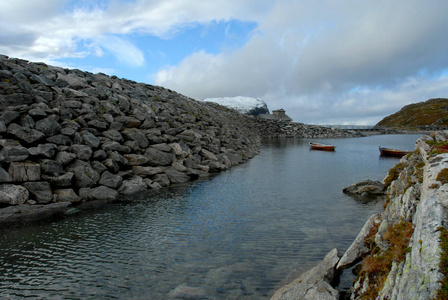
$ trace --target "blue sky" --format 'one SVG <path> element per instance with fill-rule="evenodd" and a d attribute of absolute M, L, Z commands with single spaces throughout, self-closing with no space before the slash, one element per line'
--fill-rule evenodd
<path fill-rule="evenodd" d="M 405 105 L 437 97 L 448 97 L 448 19 L 445 15 L 448 10 L 448 0 L 380 0 L 376 1 L 348 0 L 337 1 L 329 0 L 312 1 L 290 0 L 216 0 L 212 1 L 186 0 L 36 0 L 0 1 L 0 54 L 93 72 L 100 72 L 137 81 L 166 87 L 196 99 L 239 96 L 257 97 L 265 101 L 271 109 L 284 108 L 294 121 L 312 124 L 374 124 L 386 116 L 395 112 Z"/>

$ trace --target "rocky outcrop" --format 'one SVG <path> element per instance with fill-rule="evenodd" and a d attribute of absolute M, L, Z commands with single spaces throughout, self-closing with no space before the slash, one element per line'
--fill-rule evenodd
<path fill-rule="evenodd" d="M 370 244 L 369 254 L 365 259 L 362 269 L 366 270 L 373 266 L 374 258 L 390 256 L 401 257 L 390 261 L 390 267 L 382 278 L 366 271 L 359 274 L 358 278 L 352 289 L 351 299 L 365 298 L 366 294 L 383 299 L 433 299 L 440 287 L 440 281 L 443 277 L 440 267 L 441 249 L 439 228 L 446 226 L 447 220 L 446 204 L 448 197 L 446 183 L 438 176 L 444 169 L 448 168 L 448 154 L 433 152 L 427 142 L 435 140 L 442 144 L 446 143 L 448 132 L 439 132 L 434 139 L 428 136 L 421 138 L 416 144 L 416 150 L 409 156 L 403 157 L 397 165 L 391 170 L 384 181 L 388 186 L 387 190 L 388 200 L 385 210 L 380 216 L 375 229 L 373 238 L 369 239 Z M 398 256 L 393 253 L 397 251 L 401 236 L 406 234 L 396 228 L 402 228 L 402 224 L 409 224 L 412 228 L 409 240 Z M 359 244 L 358 249 L 365 249 L 365 245 Z M 359 255 L 366 255 L 365 250 Z"/>
<path fill-rule="evenodd" d="M 368 179 L 360 182 L 355 183 L 350 186 L 343 188 L 343 193 L 350 195 L 357 198 L 364 199 L 375 199 L 381 196 L 385 196 L 385 190 L 384 192 L 385 187 L 383 183 L 379 181 L 375 181 Z"/>

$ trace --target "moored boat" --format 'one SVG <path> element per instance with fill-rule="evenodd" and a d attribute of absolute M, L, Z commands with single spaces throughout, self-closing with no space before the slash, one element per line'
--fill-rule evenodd
<path fill-rule="evenodd" d="M 382 147 L 380 145 L 379 149 L 381 156 L 392 157 L 398 157 L 398 158 L 402 157 L 411 152 L 412 151 L 403 150 L 399 150 Z"/>
<path fill-rule="evenodd" d="M 323 144 L 321 143 L 309 142 L 310 148 L 310 149 L 315 150 L 331 151 L 335 151 L 336 146 L 332 145 Z"/>

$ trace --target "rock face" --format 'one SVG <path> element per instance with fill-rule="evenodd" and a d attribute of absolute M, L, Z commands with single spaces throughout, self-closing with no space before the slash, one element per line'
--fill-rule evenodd
<path fill-rule="evenodd" d="M 371 276 L 365 274 L 359 277 L 352 287 L 351 299 L 364 299 L 371 290 L 375 291 L 371 296 L 378 299 L 433 299 L 440 287 L 440 281 L 443 277 L 440 266 L 441 250 L 439 228 L 446 226 L 447 218 L 448 189 L 445 182 L 441 182 L 437 179 L 439 174 L 448 167 L 448 153 L 430 153 L 431 149 L 426 141 L 434 141 L 430 136 L 424 136 L 416 142 L 416 150 L 409 156 L 403 157 L 397 165 L 389 171 L 388 177 L 384 180 L 387 186 L 388 203 L 382 215 L 372 217 L 364 227 L 371 226 L 373 218 L 377 230 L 369 231 L 374 234 L 370 240 L 369 250 L 361 242 L 367 230 L 363 229 L 356 241 L 344 256 L 348 255 L 352 248 L 358 248 L 359 257 L 369 255 L 364 259 L 372 261 L 370 257 L 377 257 L 385 253 L 392 253 L 393 249 L 397 249 L 397 244 L 390 234 L 391 230 L 404 223 L 411 224 L 413 230 L 411 236 L 404 249 L 401 260 L 393 261 L 389 270 L 380 282 L 374 283 Z M 440 132 L 434 137 L 438 142 L 446 143 L 448 132 Z M 405 234 L 398 231 L 394 236 L 397 237 Z M 342 259 L 338 267 L 344 268 Z"/>

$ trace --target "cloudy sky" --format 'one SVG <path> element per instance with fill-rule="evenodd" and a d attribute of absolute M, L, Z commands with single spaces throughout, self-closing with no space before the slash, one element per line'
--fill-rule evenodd
<path fill-rule="evenodd" d="M 1 0 L 0 5 L 0 54 L 93 72 L 100 72 L 169 88 L 196 99 L 212 97 L 237 96 L 257 97 L 265 101 L 270 109 L 284 108 L 294 121 L 312 124 L 373 124 L 407 104 L 419 102 L 438 97 L 448 97 L 448 0 L 337 0 L 152 0 Z"/>

